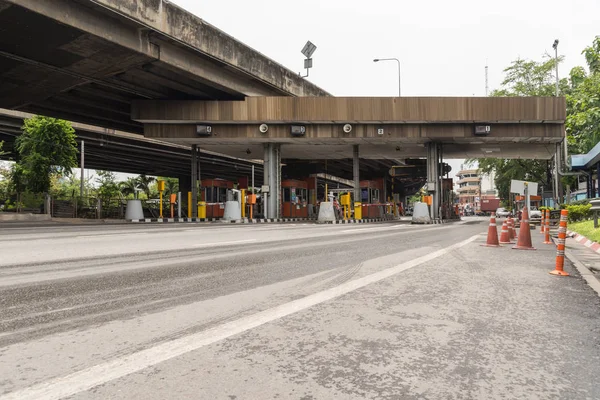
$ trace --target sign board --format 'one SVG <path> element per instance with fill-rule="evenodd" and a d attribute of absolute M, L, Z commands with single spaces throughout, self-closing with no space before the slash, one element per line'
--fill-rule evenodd
<path fill-rule="evenodd" d="M 476 125 L 474 129 L 474 134 L 479 136 L 481 135 L 486 136 L 484 135 L 489 135 L 491 131 L 491 126 L 487 125 Z"/>
<path fill-rule="evenodd" d="M 261 186 L 261 192 L 264 193 L 268 193 L 270 192 L 270 188 L 269 185 L 265 185 Z"/>
<path fill-rule="evenodd" d="M 516 180 L 511 180 L 511 186 L 510 191 L 511 193 L 515 193 L 523 195 L 525 194 L 525 184 L 527 184 L 528 188 L 528 193 L 531 195 L 537 195 L 538 189 L 538 184 L 539 183 Z"/>
<path fill-rule="evenodd" d="M 311 58 L 312 54 L 313 54 L 317 47 L 312 42 L 308 41 L 307 42 L 301 51 L 302 54 L 307 58 Z"/>
<path fill-rule="evenodd" d="M 200 136 L 211 136 L 212 134 L 212 127 L 208 125 L 197 125 L 196 128 L 196 133 Z"/>
<path fill-rule="evenodd" d="M 377 130 L 377 134 L 381 136 L 382 135 L 384 135 L 384 129 L 382 128 L 378 128 Z"/>

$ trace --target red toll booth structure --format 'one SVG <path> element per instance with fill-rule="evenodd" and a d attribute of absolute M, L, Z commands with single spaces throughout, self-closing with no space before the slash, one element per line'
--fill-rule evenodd
<path fill-rule="evenodd" d="M 234 186 L 233 182 L 220 179 L 207 179 L 201 181 L 202 190 L 201 191 L 200 201 L 206 202 L 206 218 L 222 218 L 224 215 L 225 202 L 227 201 L 227 191 L 233 189 Z"/>
<path fill-rule="evenodd" d="M 362 219 L 369 219 L 380 218 L 382 215 L 383 205 L 380 205 L 382 201 L 382 196 L 384 196 L 383 180 L 367 180 L 363 181 L 360 181 L 362 212 Z"/>
<path fill-rule="evenodd" d="M 284 180 L 281 182 L 282 196 L 282 218 L 308 218 L 308 185 L 306 181 L 297 180 L 293 180 Z"/>

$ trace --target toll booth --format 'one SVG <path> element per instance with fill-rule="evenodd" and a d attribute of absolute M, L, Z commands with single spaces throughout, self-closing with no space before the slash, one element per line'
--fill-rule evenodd
<path fill-rule="evenodd" d="M 294 180 L 284 180 L 281 182 L 282 198 L 282 218 L 308 218 L 308 209 L 307 205 L 308 197 L 308 185 L 306 181 Z"/>
<path fill-rule="evenodd" d="M 206 218 L 222 218 L 224 215 L 225 203 L 228 199 L 228 193 L 234 186 L 233 182 L 219 179 L 207 179 L 201 181 L 201 190 L 200 201 L 205 202 L 206 204 Z"/>
<path fill-rule="evenodd" d="M 360 181 L 362 216 L 363 219 L 371 219 L 380 218 L 382 215 L 382 206 L 378 206 L 382 203 L 383 189 L 383 182 L 380 180 L 366 180 L 364 181 Z"/>

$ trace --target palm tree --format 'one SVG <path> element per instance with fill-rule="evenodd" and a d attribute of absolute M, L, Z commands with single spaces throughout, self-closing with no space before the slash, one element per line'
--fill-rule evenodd
<path fill-rule="evenodd" d="M 124 181 L 119 183 L 120 190 L 123 195 L 127 197 L 128 196 L 132 194 L 133 194 L 135 199 L 137 199 L 138 195 L 138 186 L 139 184 L 137 178 L 131 178 L 131 177 Z"/>
<path fill-rule="evenodd" d="M 140 175 L 136 178 L 136 179 L 140 189 L 145 193 L 148 199 L 150 199 L 151 195 L 150 185 L 155 181 L 155 178 L 149 177 L 144 174 Z"/>
<path fill-rule="evenodd" d="M 166 179 L 165 182 L 165 196 L 169 196 L 172 194 L 176 194 L 179 190 L 179 185 L 177 180 L 171 179 Z"/>

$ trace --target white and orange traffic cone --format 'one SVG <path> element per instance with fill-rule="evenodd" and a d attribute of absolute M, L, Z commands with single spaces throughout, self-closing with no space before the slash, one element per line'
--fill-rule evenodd
<path fill-rule="evenodd" d="M 502 223 L 501 234 L 499 243 L 502 244 L 511 244 L 509 231 L 508 228 L 508 224 L 506 220 Z"/>
<path fill-rule="evenodd" d="M 481 245 L 483 246 L 492 247 L 499 247 L 498 234 L 497 230 L 495 213 L 492 213 L 488 229 L 488 232 L 486 244 Z"/>
<path fill-rule="evenodd" d="M 561 210 L 560 223 L 559 227 L 558 236 L 557 252 L 555 270 L 551 271 L 550 274 L 561 276 L 570 276 L 564 269 L 565 246 L 567 225 L 568 210 Z"/>
<path fill-rule="evenodd" d="M 545 232 L 545 211 L 542 211 L 541 216 L 541 222 L 540 233 L 543 235 Z"/>
<path fill-rule="evenodd" d="M 550 210 L 546 210 L 545 227 L 545 241 L 542 243 L 547 244 L 553 244 L 553 243 L 550 239 Z"/>
<path fill-rule="evenodd" d="M 519 231 L 517 245 L 513 247 L 513 249 L 526 250 L 536 250 L 532 245 L 529 219 L 529 215 L 527 206 L 524 206 L 522 214 L 522 218 Z"/>
<path fill-rule="evenodd" d="M 516 234 L 514 226 L 514 219 L 513 221 L 512 217 L 508 217 L 508 222 L 507 222 L 509 233 L 509 237 L 511 241 L 516 238 Z"/>

